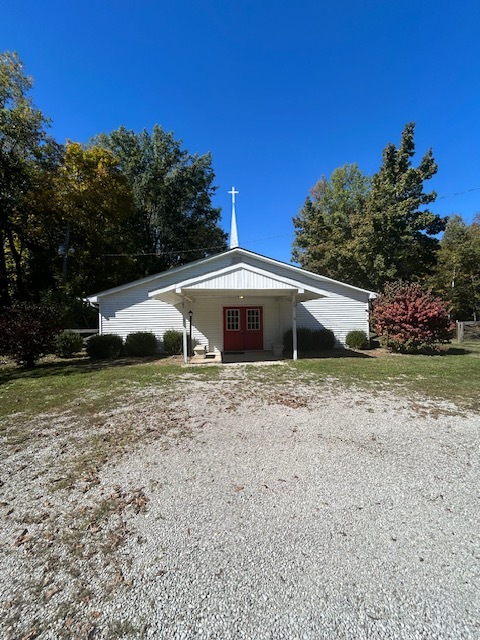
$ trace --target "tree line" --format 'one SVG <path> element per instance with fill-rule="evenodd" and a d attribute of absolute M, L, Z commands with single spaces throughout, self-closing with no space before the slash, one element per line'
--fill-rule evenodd
<path fill-rule="evenodd" d="M 99 133 L 86 144 L 70 141 L 62 145 L 49 134 L 50 121 L 34 104 L 31 97 L 32 79 L 27 75 L 17 53 L 0 53 L 0 310 L 9 308 L 15 301 L 37 300 L 48 295 L 75 309 L 85 295 L 226 250 L 226 235 L 219 225 L 220 209 L 212 206 L 215 178 L 210 154 L 190 154 L 174 136 L 158 125 L 138 133 L 121 127 L 110 133 Z M 425 190 L 425 183 L 434 176 L 438 168 L 430 149 L 415 167 L 414 122 L 404 128 L 399 146 L 387 144 L 379 171 L 369 177 L 355 164 L 344 165 L 316 183 L 293 222 L 295 234 L 292 258 L 305 269 L 378 292 L 390 281 L 417 282 L 431 289 L 450 305 L 453 319 L 477 318 L 480 314 L 480 214 L 469 225 L 458 215 L 443 218 L 431 210 L 437 193 Z M 77 316 L 71 323 L 82 322 Z"/>
<path fill-rule="evenodd" d="M 31 97 L 32 79 L 26 75 L 22 62 L 16 53 L 7 52 L 0 55 L 0 310 L 8 308 L 16 301 L 37 300 L 47 292 L 67 304 L 100 290 L 218 252 L 226 248 L 226 235 L 219 226 L 220 210 L 211 204 L 215 189 L 211 155 L 190 154 L 172 134 L 155 125 L 152 132 L 144 131 L 137 133 L 122 127 L 110 133 L 97 134 L 87 145 L 72 141 L 60 144 L 49 133 L 50 121 L 34 104 Z"/>
<path fill-rule="evenodd" d="M 414 133 L 415 123 L 408 123 L 403 130 L 399 147 L 391 143 L 384 148 L 381 168 L 371 177 L 362 172 L 357 164 L 348 164 L 336 169 L 329 178 L 321 177 L 310 192 L 297 216 L 293 218 L 295 233 L 292 258 L 305 269 L 364 288 L 379 292 L 389 283 L 398 281 L 418 283 L 431 290 L 448 304 L 452 318 L 463 320 L 480 317 L 480 214 L 476 214 L 472 223 L 468 225 L 460 215 L 442 217 L 430 210 L 430 205 L 436 200 L 436 192 L 425 190 L 425 182 L 434 176 L 438 168 L 430 148 L 416 166 L 412 165 L 415 152 Z"/>

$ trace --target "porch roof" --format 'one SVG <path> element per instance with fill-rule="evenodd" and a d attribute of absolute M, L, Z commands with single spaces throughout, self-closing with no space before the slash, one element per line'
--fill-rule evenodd
<path fill-rule="evenodd" d="M 197 298 L 245 295 L 259 297 L 290 297 L 295 296 L 299 301 L 303 301 L 330 296 L 328 292 L 292 278 L 288 278 L 245 263 L 237 263 L 212 272 L 174 283 L 164 288 L 152 290 L 148 294 L 150 298 L 154 298 L 173 305 L 179 304 L 185 298 L 192 300 Z"/>

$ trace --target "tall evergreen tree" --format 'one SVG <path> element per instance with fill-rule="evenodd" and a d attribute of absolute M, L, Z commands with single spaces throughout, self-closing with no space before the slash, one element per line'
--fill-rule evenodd
<path fill-rule="evenodd" d="M 386 282 L 398 279 L 409 281 L 421 279 L 431 271 L 435 264 L 439 241 L 435 236 L 444 230 L 447 220 L 425 208 L 436 199 L 436 192 L 425 193 L 424 182 L 434 176 L 438 169 L 430 148 L 417 167 L 412 166 L 412 159 L 415 153 L 414 134 L 415 123 L 409 123 L 404 127 L 399 148 L 390 143 L 384 148 L 382 165 L 373 178 L 371 191 L 367 199 L 364 214 L 356 226 L 353 247 L 364 277 L 364 285 L 379 290 Z"/>
<path fill-rule="evenodd" d="M 293 258 L 307 269 L 366 288 L 380 290 L 386 282 L 400 279 L 409 281 L 423 279 L 435 265 L 439 242 L 435 236 L 445 229 L 446 221 L 426 207 L 436 199 L 435 192 L 425 193 L 423 184 L 436 173 L 437 167 L 430 149 L 423 157 L 418 167 L 411 166 L 414 153 L 414 123 L 408 123 L 404 129 L 399 147 L 389 143 L 384 150 L 382 165 L 371 181 L 354 165 L 346 165 L 334 171 L 329 181 L 323 178 L 317 183 L 294 222 L 296 236 L 293 248 Z"/>

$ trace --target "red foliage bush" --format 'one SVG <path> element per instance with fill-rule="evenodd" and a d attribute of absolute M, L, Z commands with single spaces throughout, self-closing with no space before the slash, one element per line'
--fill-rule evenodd
<path fill-rule="evenodd" d="M 448 342 L 452 338 L 454 326 L 449 317 L 449 311 L 442 299 L 433 295 L 430 290 L 424 291 L 419 284 L 412 284 L 401 282 L 386 284 L 383 293 L 379 295 L 375 302 L 372 321 L 376 332 L 380 338 L 382 344 L 394 351 L 412 352 L 440 343 Z"/>
<path fill-rule="evenodd" d="M 0 354 L 11 357 L 18 365 L 28 368 L 33 367 L 38 359 L 51 351 L 53 338 L 61 332 L 61 311 L 56 304 L 46 303 L 17 302 L 0 314 Z"/>

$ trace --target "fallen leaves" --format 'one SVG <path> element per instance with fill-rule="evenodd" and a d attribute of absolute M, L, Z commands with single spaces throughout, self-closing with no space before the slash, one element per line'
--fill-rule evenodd
<path fill-rule="evenodd" d="M 18 547 L 23 545 L 27 543 L 32 540 L 34 536 L 33 535 L 28 533 L 28 529 L 24 529 L 21 534 L 17 537 L 14 543 L 15 546 Z"/>
<path fill-rule="evenodd" d="M 54 585 L 54 586 L 47 590 L 44 595 L 45 600 L 48 602 L 53 596 L 61 591 L 60 587 L 56 585 Z"/>
<path fill-rule="evenodd" d="M 306 398 L 298 395 L 294 395 L 289 393 L 284 392 L 274 394 L 269 397 L 269 401 L 273 404 L 277 404 L 291 408 L 296 409 L 300 408 L 304 408 L 308 406 L 308 402 Z"/>

